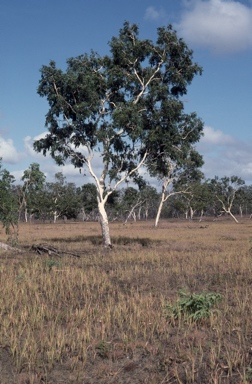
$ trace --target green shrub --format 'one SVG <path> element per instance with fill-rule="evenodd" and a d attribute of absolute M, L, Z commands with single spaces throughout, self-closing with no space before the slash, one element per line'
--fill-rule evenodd
<path fill-rule="evenodd" d="M 54 266 L 60 267 L 58 266 L 60 266 L 60 262 L 59 262 L 55 260 L 49 259 L 51 260 L 47 260 L 45 263 L 45 264 L 49 271 L 51 271 Z"/>
<path fill-rule="evenodd" d="M 186 319 L 190 319 L 194 321 L 199 321 L 203 319 L 209 318 L 211 313 L 217 310 L 211 308 L 222 299 L 221 295 L 217 293 L 190 294 L 181 290 L 179 292 L 180 297 L 178 301 L 173 305 L 168 304 L 165 308 L 165 311 L 168 317 L 176 319 L 182 318 Z"/>

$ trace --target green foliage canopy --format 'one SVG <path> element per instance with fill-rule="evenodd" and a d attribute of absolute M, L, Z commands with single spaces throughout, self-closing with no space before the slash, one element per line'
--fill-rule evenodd
<path fill-rule="evenodd" d="M 57 68 L 54 61 L 41 69 L 41 78 L 38 90 L 39 95 L 48 99 L 49 110 L 46 116 L 46 122 L 49 132 L 46 137 L 33 143 L 35 150 L 42 151 L 45 155 L 48 151 L 58 164 L 63 164 L 69 159 L 77 167 L 81 168 L 86 164 L 90 165 L 94 150 L 99 151 L 104 167 L 102 171 L 103 182 L 108 175 L 109 182 L 118 181 L 124 172 L 136 178 L 136 172 L 132 172 L 144 157 L 151 163 L 155 162 L 158 169 L 165 171 L 167 167 L 166 158 L 167 154 L 172 159 L 183 159 L 185 149 L 199 140 L 203 127 L 195 113 L 185 115 L 183 103 L 179 98 L 186 94 L 188 86 L 196 75 L 202 73 L 202 68 L 192 60 L 192 52 L 183 40 L 178 38 L 171 25 L 157 29 L 156 44 L 149 40 L 140 40 L 138 27 L 125 22 L 117 37 L 113 37 L 110 42 L 110 55 L 100 56 L 94 52 L 67 60 L 67 68 L 65 72 Z"/>
<path fill-rule="evenodd" d="M 13 183 L 15 182 L 15 178 L 10 173 L 10 172 L 5 169 L 3 169 L 0 163 L 0 220 L 8 235 L 12 236 L 11 231 L 11 227 L 14 231 L 14 236 L 18 236 L 17 230 L 18 222 L 18 198 L 16 192 L 15 194 Z"/>

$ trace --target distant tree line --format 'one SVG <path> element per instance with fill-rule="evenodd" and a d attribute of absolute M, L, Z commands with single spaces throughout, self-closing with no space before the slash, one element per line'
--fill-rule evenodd
<path fill-rule="evenodd" d="M 228 215 L 238 223 L 238 218 L 245 215 L 250 217 L 252 213 L 252 186 L 247 186 L 242 179 L 236 176 L 230 177 L 215 178 L 206 180 L 203 174 L 198 173 L 194 179 L 183 178 L 170 184 L 169 189 L 165 188 L 165 199 L 164 195 L 164 188 L 160 191 L 145 182 L 139 185 L 125 187 L 117 190 L 110 194 L 107 203 L 107 214 L 110 222 L 117 221 L 124 222 L 142 220 L 151 220 L 158 226 L 159 217 L 163 219 L 174 218 L 192 220 L 201 220 L 206 216 L 217 218 L 223 215 Z M 29 168 L 25 170 L 19 184 L 17 184 L 14 177 L 6 169 L 0 168 L 0 220 L 10 237 L 18 237 L 18 226 L 20 222 L 49 221 L 54 222 L 58 220 L 99 221 L 99 214 L 95 184 L 89 183 L 85 184 L 81 187 L 77 187 L 74 183 L 68 182 L 61 172 L 56 173 L 53 182 L 47 182 L 44 174 L 37 163 L 32 163 Z M 160 211 L 160 202 L 162 202 L 162 211 Z"/>

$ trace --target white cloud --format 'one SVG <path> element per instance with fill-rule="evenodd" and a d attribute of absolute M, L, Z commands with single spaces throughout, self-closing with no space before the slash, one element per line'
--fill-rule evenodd
<path fill-rule="evenodd" d="M 15 147 L 12 139 L 4 139 L 4 138 L 0 136 L 0 156 L 5 163 L 15 164 L 18 163 L 23 155 L 22 153 L 19 153 Z"/>
<path fill-rule="evenodd" d="M 216 175 L 220 177 L 236 175 L 245 180 L 248 185 L 252 183 L 252 173 L 251 150 L 252 143 L 239 140 L 223 132 L 208 126 L 204 128 L 205 135 L 197 145 L 197 149 L 203 156 L 205 164 L 202 169 L 206 178 L 212 178 Z"/>
<path fill-rule="evenodd" d="M 157 9 L 156 7 L 150 6 L 146 9 L 144 17 L 147 20 L 156 21 L 164 18 L 165 16 L 165 11 L 162 9 Z"/>
<path fill-rule="evenodd" d="M 220 130 L 217 130 L 209 126 L 205 126 L 204 129 L 204 135 L 201 140 L 202 143 L 207 144 L 223 145 L 230 144 L 234 143 L 235 141 L 233 137 L 229 135 L 225 134 Z"/>
<path fill-rule="evenodd" d="M 210 49 L 219 53 L 233 53 L 252 48 L 252 8 L 234 0 L 193 0 L 191 1 L 184 1 L 185 9 L 182 15 L 180 22 L 175 25 L 176 30 L 183 36 L 186 42 Z"/>
<path fill-rule="evenodd" d="M 48 132 L 44 132 L 38 135 L 33 138 L 30 136 L 26 136 L 24 139 L 24 146 L 27 154 L 30 156 L 38 158 L 45 158 L 42 153 L 39 153 L 34 150 L 33 145 L 34 141 L 45 137 Z"/>

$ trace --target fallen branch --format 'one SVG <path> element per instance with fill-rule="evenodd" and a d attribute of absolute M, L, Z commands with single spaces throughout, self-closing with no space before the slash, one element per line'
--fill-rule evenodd
<path fill-rule="evenodd" d="M 47 253 L 49 255 L 55 255 L 60 257 L 61 256 L 64 254 L 70 255 L 76 257 L 80 257 L 80 255 L 69 251 L 61 250 L 58 248 L 49 244 L 43 243 L 41 244 L 36 244 L 32 245 L 31 249 L 35 251 L 39 254 Z"/>
<path fill-rule="evenodd" d="M 24 251 L 18 248 L 14 247 L 13 247 L 5 243 L 0 242 L 0 249 L 6 250 L 10 250 L 19 252 L 23 252 Z"/>

